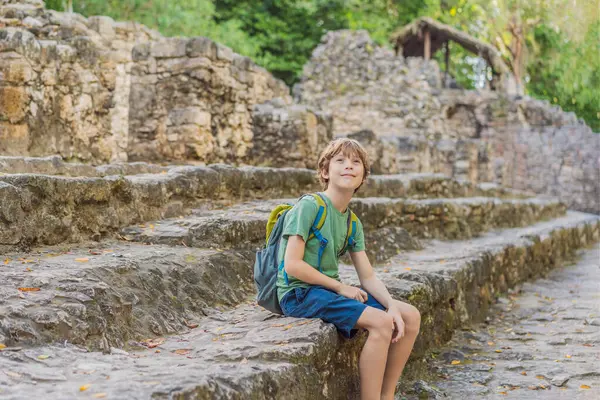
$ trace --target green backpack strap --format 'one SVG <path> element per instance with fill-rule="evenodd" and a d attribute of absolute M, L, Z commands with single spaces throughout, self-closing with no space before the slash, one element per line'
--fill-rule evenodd
<path fill-rule="evenodd" d="M 320 193 L 312 193 L 303 196 L 299 199 L 305 198 L 303 197 L 309 196 L 313 197 L 317 203 L 318 207 L 318 211 L 312 226 L 309 236 L 307 240 L 309 240 L 318 235 L 326 219 L 327 212 L 327 208 L 326 201 Z"/>
<path fill-rule="evenodd" d="M 327 205 L 325 200 L 320 193 L 312 193 L 301 196 L 298 201 L 307 196 L 313 197 L 317 203 L 318 207 L 317 215 L 316 216 L 311 227 L 309 236 L 307 241 L 315 237 L 319 240 L 320 244 L 318 255 L 318 270 L 322 273 L 321 263 L 322 255 L 327 244 L 328 240 L 322 236 L 320 231 L 326 219 L 327 211 Z M 288 209 L 292 207 L 291 205 L 280 205 L 271 212 L 267 226 L 267 237 L 270 235 L 269 226 L 272 223 L 271 230 L 274 225 L 281 214 L 285 213 Z M 289 284 L 288 276 L 283 266 L 283 261 L 278 268 L 283 270 L 284 278 L 287 286 Z M 274 217 L 274 223 L 270 220 Z"/>
<path fill-rule="evenodd" d="M 358 218 L 353 211 L 349 210 L 349 213 L 347 221 L 347 233 L 344 245 L 337 257 L 340 257 L 349 249 L 353 249 L 356 244 L 355 238 L 357 233 L 358 225 Z"/>
<path fill-rule="evenodd" d="M 270 213 L 266 227 L 266 245 L 268 246 L 271 233 L 276 224 L 278 220 L 285 212 L 293 207 L 292 205 L 288 204 L 279 204 Z"/>

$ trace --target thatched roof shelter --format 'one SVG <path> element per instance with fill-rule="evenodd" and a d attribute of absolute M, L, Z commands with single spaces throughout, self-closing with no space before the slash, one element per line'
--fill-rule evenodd
<path fill-rule="evenodd" d="M 448 41 L 453 41 L 457 43 L 467 50 L 484 59 L 492 69 L 494 75 L 502 80 L 509 80 L 514 81 L 510 69 L 504 62 L 498 53 L 497 49 L 491 45 L 475 38 L 468 34 L 445 24 L 439 22 L 427 17 L 422 17 L 399 29 L 390 36 L 390 40 L 394 46 L 397 54 L 401 53 L 405 57 L 421 57 L 428 59 L 437 51 L 442 47 L 446 47 L 446 71 L 448 67 L 449 48 L 447 47 Z M 507 90 L 506 81 L 503 85 Z"/>

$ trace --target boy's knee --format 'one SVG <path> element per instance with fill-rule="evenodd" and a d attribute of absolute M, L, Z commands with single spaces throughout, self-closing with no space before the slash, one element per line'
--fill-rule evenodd
<path fill-rule="evenodd" d="M 421 315 L 418 309 L 410 304 L 399 302 L 396 300 L 393 301 L 400 303 L 400 307 L 402 311 L 402 315 L 405 326 L 405 333 L 410 334 L 418 334 L 420 329 L 421 319 Z"/>
<path fill-rule="evenodd" d="M 405 327 L 408 334 L 409 333 L 418 334 L 420 329 L 421 319 L 421 315 L 419 311 L 415 306 L 409 305 L 409 307 L 406 314 L 407 314 L 405 323 Z"/>
<path fill-rule="evenodd" d="M 368 330 L 370 336 L 375 336 L 383 340 L 390 341 L 393 333 L 394 324 L 393 319 L 390 315 L 382 311 L 381 314 L 376 321 Z"/>

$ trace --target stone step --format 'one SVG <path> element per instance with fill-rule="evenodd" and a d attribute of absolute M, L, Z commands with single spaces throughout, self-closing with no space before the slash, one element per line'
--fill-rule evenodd
<path fill-rule="evenodd" d="M 270 399 L 277 398 L 295 399 L 316 398 L 345 399 L 355 396 L 357 388 L 357 358 L 365 335 L 353 341 L 341 340 L 333 326 L 318 320 L 306 320 L 275 316 L 249 302 L 229 311 L 210 315 L 199 321 L 200 327 L 183 334 L 155 340 L 158 347 L 131 351 L 113 350 L 111 355 L 88 351 L 67 343 L 20 349 L 8 348 L 0 352 L 3 374 L 0 383 L 0 394 L 7 399 L 41 396 L 47 399 L 59 399 L 76 396 L 83 385 L 90 395 L 105 393 L 107 398 L 202 398 L 219 399 L 242 398 Z M 570 211 L 566 216 L 527 227 L 490 232 L 476 239 L 446 243 L 431 241 L 426 249 L 419 252 L 400 255 L 387 266 L 378 268 L 378 274 L 396 298 L 402 298 L 418 306 L 423 316 L 420 336 L 406 374 L 408 376 L 418 369 L 424 350 L 447 340 L 458 326 L 481 317 L 496 295 L 510 286 L 548 271 L 573 254 L 576 249 L 600 239 L 600 217 Z M 356 283 L 349 271 L 351 267 L 345 265 L 342 278 L 349 283 Z"/>
<path fill-rule="evenodd" d="M 164 166 L 143 162 L 123 163 L 94 166 L 88 164 L 64 162 L 61 156 L 39 157 L 0 156 L 0 174 L 21 174 L 25 173 L 30 174 L 57 175 L 76 177 L 101 177 L 113 175 L 132 175 L 152 173 L 160 173 L 164 171 L 168 171 L 173 166 Z"/>
<path fill-rule="evenodd" d="M 130 339 L 180 332 L 200 317 L 239 304 L 255 289 L 252 277 L 252 265 L 254 254 L 250 252 L 208 250 L 181 247 L 149 246 L 119 242 L 104 242 L 93 247 L 63 248 L 49 248 L 24 254 L 8 254 L 1 259 L 0 268 L 0 343 L 7 345 L 28 345 L 57 341 L 66 341 L 96 349 L 106 350 L 109 346 L 124 347 Z"/>
<path fill-rule="evenodd" d="M 77 177 L 31 174 L 16 174 L 0 175 L 0 253 L 18 247 L 25 248 L 33 244 L 52 245 L 64 242 L 78 242 L 88 239 L 98 240 L 103 237 L 110 236 L 120 228 L 133 224 L 187 214 L 191 208 L 201 206 L 213 208 L 220 202 L 238 202 L 242 199 L 271 198 L 294 196 L 319 190 L 313 170 L 289 168 L 243 167 L 237 168 L 225 165 L 212 165 L 207 167 L 193 166 L 172 167 L 157 174 L 115 175 L 100 177 Z M 428 175 L 409 175 L 371 176 L 363 189 L 358 192 L 358 196 L 417 197 L 454 197 L 467 196 L 524 197 L 521 193 L 513 192 L 494 186 L 486 185 L 481 187 L 447 178 L 439 174 Z"/>
<path fill-rule="evenodd" d="M 420 200 L 392 198 L 354 198 L 349 206 L 359 216 L 368 235 L 368 240 L 376 243 L 375 247 L 378 251 L 380 242 L 391 232 L 377 233 L 382 228 L 402 227 L 414 237 L 452 239 L 469 238 L 493 228 L 523 226 L 541 220 L 556 217 L 564 214 L 566 210 L 564 205 L 557 201 L 533 198 L 529 199 L 502 199 L 481 197 L 471 198 L 433 199 Z M 255 249 L 261 246 L 265 239 L 265 227 L 270 211 L 279 203 L 295 203 L 295 199 L 255 201 L 239 204 L 229 208 L 218 210 L 197 210 L 187 217 L 157 221 L 152 223 L 125 228 L 121 232 L 123 238 L 133 241 L 212 248 L 224 248 L 231 247 Z M 397 231 L 396 239 L 400 239 L 401 231 Z M 410 245 L 401 249 L 410 249 L 415 247 Z"/>
<path fill-rule="evenodd" d="M 240 204 L 224 210 L 200 211 L 198 217 L 159 222 L 142 227 L 133 227 L 123 232 L 124 238 L 154 244 L 150 246 L 134 243 L 108 241 L 70 249 L 52 248 L 37 252 L 7 254 L 0 272 L 5 279 L 0 306 L 0 315 L 5 317 L 0 333 L 9 344 L 32 344 L 57 340 L 66 340 L 95 349 L 124 346 L 128 340 L 151 335 L 174 333 L 186 328 L 186 322 L 204 315 L 205 310 L 222 305 L 232 307 L 254 292 L 252 269 L 255 251 L 264 241 L 264 230 L 268 213 L 281 199 Z M 536 199 L 506 200 L 486 198 L 424 200 L 407 200 L 383 198 L 354 199 L 352 205 L 365 222 L 369 246 L 368 254 L 374 263 L 382 263 L 402 251 L 420 249 L 421 245 L 410 233 L 440 237 L 469 237 L 495 226 L 515 226 L 564 213 L 561 203 Z M 446 231 L 438 228 L 441 222 L 450 226 L 464 219 L 461 229 Z M 22 293 L 18 288 L 39 288 L 40 292 Z"/>

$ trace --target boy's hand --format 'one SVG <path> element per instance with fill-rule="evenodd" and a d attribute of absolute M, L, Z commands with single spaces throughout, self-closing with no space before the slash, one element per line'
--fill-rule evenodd
<path fill-rule="evenodd" d="M 343 284 L 342 284 L 340 288 L 337 293 L 343 296 L 348 298 L 357 300 L 363 303 L 368 299 L 368 294 L 364 291 L 359 288 Z"/>
<path fill-rule="evenodd" d="M 392 343 L 395 343 L 404 336 L 404 331 L 405 325 L 399 310 L 392 306 L 387 312 L 392 316 L 394 323 L 394 330 L 392 338 Z"/>

